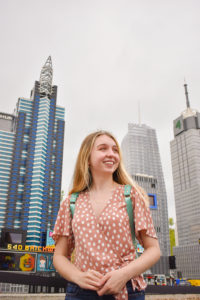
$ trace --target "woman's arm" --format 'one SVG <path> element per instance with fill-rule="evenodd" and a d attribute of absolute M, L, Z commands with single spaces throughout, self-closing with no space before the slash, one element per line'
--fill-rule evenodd
<path fill-rule="evenodd" d="M 134 277 L 135 277 L 141 274 L 155 264 L 160 258 L 161 253 L 160 250 L 159 244 L 157 239 L 150 237 L 146 235 L 145 231 L 140 231 L 140 237 L 144 248 L 144 252 L 142 253 L 140 257 L 130 263 L 130 264 L 120 270 L 123 270 L 124 274 L 126 274 L 127 281 Z"/>
<path fill-rule="evenodd" d="M 138 258 L 131 262 L 126 266 L 120 269 L 112 271 L 108 273 L 104 276 L 100 282 L 103 286 L 98 292 L 99 296 L 106 294 L 115 294 L 119 292 L 131 278 L 133 278 L 141 274 L 148 269 L 158 261 L 160 257 L 160 248 L 157 239 L 150 237 L 146 235 L 145 231 L 140 231 L 140 238 L 142 241 L 144 249 L 145 249 L 142 255 Z"/>
<path fill-rule="evenodd" d="M 64 236 L 60 236 L 56 244 L 53 260 L 53 262 L 54 266 L 61 276 L 65 278 L 67 280 L 73 282 L 77 284 L 82 288 L 88 289 L 95 290 L 99 289 L 100 285 L 99 284 L 100 280 L 103 276 L 98 272 L 94 270 L 90 270 L 86 272 L 83 272 L 78 269 L 75 265 L 70 262 L 67 258 L 68 246 L 67 248 L 68 241 L 68 237 Z"/>

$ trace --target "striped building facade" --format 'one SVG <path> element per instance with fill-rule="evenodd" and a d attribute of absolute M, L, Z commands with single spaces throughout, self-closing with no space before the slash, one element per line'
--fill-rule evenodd
<path fill-rule="evenodd" d="M 17 103 L 16 114 L 13 118 L 13 124 L 10 131 L 0 130 L 2 158 L 0 165 L 1 178 L 4 182 L 3 189 L 1 196 L 1 211 L 0 228 L 19 228 L 27 232 L 26 245 L 43 245 L 47 229 L 53 229 L 60 202 L 63 151 L 64 133 L 64 108 L 60 107 L 56 105 L 57 91 L 57 86 L 52 86 L 52 75 L 53 73 L 51 60 L 50 56 L 42 69 L 40 81 L 36 81 L 30 99 L 20 98 Z"/>
<path fill-rule="evenodd" d="M 7 203 L 8 192 L 10 176 L 10 172 L 12 163 L 13 150 L 15 138 L 15 134 L 13 131 L 13 127 L 15 119 L 13 115 L 3 114 L 5 113 L 0 113 L 0 229 L 4 228 L 4 223 L 6 211 Z"/>

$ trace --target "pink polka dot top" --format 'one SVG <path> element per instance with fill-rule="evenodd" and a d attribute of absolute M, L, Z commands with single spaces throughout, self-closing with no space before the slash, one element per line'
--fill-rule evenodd
<path fill-rule="evenodd" d="M 60 235 L 68 237 L 68 257 L 69 259 L 74 248 L 76 249 L 75 262 L 76 267 L 82 271 L 86 271 L 92 269 L 104 274 L 111 271 L 125 266 L 135 259 L 136 255 L 134 246 L 132 240 L 131 233 L 124 194 L 124 185 L 119 185 L 114 191 L 98 218 L 95 216 L 89 197 L 89 192 L 85 191 L 80 193 L 76 201 L 76 205 L 73 220 L 70 209 L 70 195 L 61 203 L 54 229 L 53 237 L 56 242 Z M 147 235 L 157 239 L 150 211 L 138 194 L 134 187 L 132 187 L 131 196 L 133 206 L 135 226 L 135 235 L 139 240 L 139 232 L 144 229 Z M 139 290 L 145 289 L 146 285 L 142 275 L 130 279 L 134 290 L 136 288 Z M 116 300 L 128 299 L 128 295 L 126 285 L 115 297 Z"/>

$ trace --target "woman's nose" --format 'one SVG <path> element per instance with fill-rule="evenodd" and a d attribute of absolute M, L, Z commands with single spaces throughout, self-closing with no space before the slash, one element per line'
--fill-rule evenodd
<path fill-rule="evenodd" d="M 110 148 L 109 150 L 108 148 L 107 155 L 109 156 L 113 156 L 114 155 L 114 151 Z"/>

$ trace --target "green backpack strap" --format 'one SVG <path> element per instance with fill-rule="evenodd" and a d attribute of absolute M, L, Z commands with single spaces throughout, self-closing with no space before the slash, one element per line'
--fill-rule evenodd
<path fill-rule="evenodd" d="M 72 193 L 70 197 L 70 208 L 72 216 L 73 219 L 75 208 L 75 203 L 79 195 L 79 192 L 74 192 L 76 193 Z"/>
<path fill-rule="evenodd" d="M 131 230 L 132 240 L 135 248 L 136 254 L 137 257 L 137 244 L 135 236 L 135 225 L 133 215 L 133 209 L 131 197 L 130 198 L 131 190 L 132 186 L 130 185 L 125 185 L 124 188 L 124 194 L 127 208 L 127 212 L 129 217 L 129 221 Z"/>

